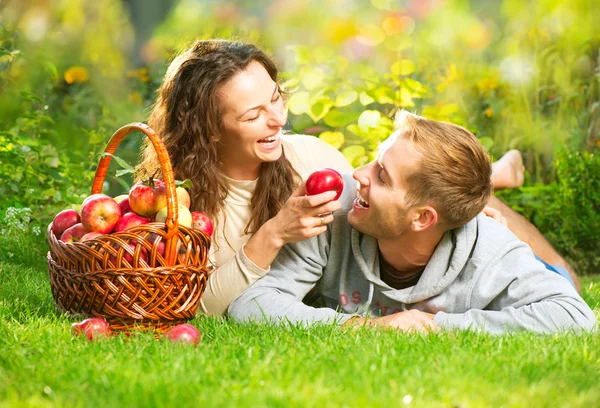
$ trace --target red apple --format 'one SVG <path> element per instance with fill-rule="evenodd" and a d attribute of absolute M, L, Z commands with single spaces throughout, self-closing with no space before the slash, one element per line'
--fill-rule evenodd
<path fill-rule="evenodd" d="M 60 238 L 64 231 L 68 228 L 80 222 L 80 217 L 76 210 L 71 209 L 67 209 L 58 213 L 55 217 L 52 223 L 52 231 L 55 237 Z"/>
<path fill-rule="evenodd" d="M 196 346 L 200 341 L 202 336 L 199 330 L 194 326 L 190 324 L 185 323 L 177 325 L 168 331 L 165 335 L 166 338 L 173 342 L 182 342 L 188 344 L 193 344 Z"/>
<path fill-rule="evenodd" d="M 188 208 L 178 203 L 178 221 L 179 225 L 187 227 L 192 227 L 192 216 Z M 167 207 L 162 207 L 157 213 L 155 217 L 156 222 L 165 222 L 167 217 Z"/>
<path fill-rule="evenodd" d="M 307 195 L 315 195 L 330 191 L 336 191 L 337 195 L 333 198 L 336 200 L 341 196 L 344 185 L 342 176 L 335 170 L 329 168 L 325 168 L 313 172 L 308 178 L 306 182 L 306 191 Z"/>
<path fill-rule="evenodd" d="M 159 210 L 167 205 L 166 187 L 163 181 L 150 178 L 143 182 L 135 184 L 129 192 L 129 204 L 132 210 L 139 215 L 147 217 L 153 217 Z"/>
<path fill-rule="evenodd" d="M 210 218 L 204 213 L 199 211 L 191 212 L 192 218 L 192 228 L 201 230 L 201 231 L 205 232 L 208 236 L 212 236 L 213 230 L 214 232 L 214 227 L 212 222 Z"/>
<path fill-rule="evenodd" d="M 103 234 L 96 232 L 88 232 L 80 238 L 79 242 L 84 242 L 88 240 L 91 240 L 103 235 Z"/>
<path fill-rule="evenodd" d="M 157 253 L 164 257 L 165 251 L 165 243 L 162 237 L 156 233 L 152 233 L 148 238 L 148 242 L 153 243 L 151 244 L 156 245 L 157 251 Z"/>
<path fill-rule="evenodd" d="M 100 337 L 107 337 L 111 335 L 111 331 L 110 327 L 108 323 L 105 319 L 101 318 L 90 318 L 81 322 L 77 322 L 72 324 L 72 328 L 75 335 L 80 335 L 85 334 L 87 338 L 91 341 Z"/>
<path fill-rule="evenodd" d="M 118 203 L 121 210 L 121 214 L 123 215 L 125 214 L 133 211 L 130 206 L 129 203 L 129 198 L 128 194 L 124 194 L 122 195 L 117 196 L 113 199 Z"/>
<path fill-rule="evenodd" d="M 150 219 L 140 216 L 133 212 L 129 212 L 121 216 L 115 227 L 115 232 L 120 232 L 128 229 L 133 227 L 149 223 Z"/>
<path fill-rule="evenodd" d="M 126 247 L 123 251 L 123 255 L 122 259 L 126 261 L 133 267 L 136 267 L 133 263 L 133 254 L 135 253 L 139 243 L 129 242 L 128 245 L 129 251 Z M 147 251 L 145 247 L 140 248 L 139 260 L 142 260 L 147 263 Z M 117 256 L 112 254 L 109 258 L 110 262 L 117 267 L 122 267 L 125 265 L 117 266 Z"/>
<path fill-rule="evenodd" d="M 98 232 L 104 234 L 112 232 L 121 216 L 121 211 L 119 206 L 113 198 L 103 194 L 97 194 L 87 198 L 82 205 L 81 210 L 81 221 L 88 232 Z"/>
<path fill-rule="evenodd" d="M 61 236 L 60 240 L 67 243 L 78 242 L 87 232 L 85 228 L 82 223 L 78 223 L 66 229 Z"/>

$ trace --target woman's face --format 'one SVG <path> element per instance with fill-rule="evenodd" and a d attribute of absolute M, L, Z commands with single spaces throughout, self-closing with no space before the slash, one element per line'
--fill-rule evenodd
<path fill-rule="evenodd" d="M 220 87 L 219 95 L 223 110 L 223 133 L 221 134 L 223 171 L 228 176 L 235 179 L 252 179 L 257 178 L 261 163 L 277 161 L 282 154 L 281 139 L 281 130 L 287 120 L 286 111 L 277 84 L 273 81 L 263 66 L 258 61 L 253 61 L 246 68 Z"/>

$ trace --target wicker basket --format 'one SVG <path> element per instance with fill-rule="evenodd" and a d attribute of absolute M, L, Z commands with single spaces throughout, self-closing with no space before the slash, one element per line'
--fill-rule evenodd
<path fill-rule="evenodd" d="M 162 169 L 167 190 L 168 214 L 165 223 L 149 223 L 122 232 L 104 235 L 92 240 L 82 242 L 66 243 L 58 240 L 51 231 L 52 223 L 48 228 L 47 234 L 50 247 L 48 258 L 50 284 L 57 308 L 62 311 L 94 317 L 103 317 L 109 322 L 113 330 L 136 329 L 166 331 L 170 327 L 193 318 L 198 310 L 201 296 L 205 288 L 208 274 L 207 262 L 210 238 L 201 231 L 178 225 L 177 200 L 173 171 L 164 144 L 150 127 L 140 122 L 124 126 L 115 133 L 104 150 L 111 155 L 124 137 L 132 131 L 139 130 L 149 137 L 156 151 Z M 100 162 L 94 179 L 91 194 L 100 193 L 111 157 L 107 154 Z"/>

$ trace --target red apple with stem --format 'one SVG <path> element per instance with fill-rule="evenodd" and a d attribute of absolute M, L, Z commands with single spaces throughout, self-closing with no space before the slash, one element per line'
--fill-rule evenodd
<path fill-rule="evenodd" d="M 67 243 L 77 242 L 88 232 L 85 228 L 82 223 L 78 223 L 66 229 L 61 236 L 60 240 Z"/>
<path fill-rule="evenodd" d="M 87 198 L 82 205 L 81 210 L 81 221 L 88 232 L 98 232 L 104 234 L 112 232 L 121 216 L 121 211 L 119 206 L 113 198 L 103 194 L 98 194 L 91 197 Z"/>
<path fill-rule="evenodd" d="M 191 213 L 192 217 L 192 228 L 200 230 L 206 233 L 210 237 L 214 231 L 214 227 L 212 222 L 210 218 L 204 213 L 199 211 L 195 211 Z"/>
<path fill-rule="evenodd" d="M 72 209 L 68 209 L 61 211 L 55 216 L 53 220 L 51 229 L 53 233 L 56 238 L 60 238 L 64 231 L 68 228 L 80 222 L 80 217 L 78 212 Z"/>
<path fill-rule="evenodd" d="M 153 217 L 159 210 L 167 205 L 167 196 L 165 183 L 161 180 L 157 180 L 150 177 L 149 179 L 134 185 L 129 192 L 129 204 L 132 210 L 139 215 L 147 217 Z"/>
<path fill-rule="evenodd" d="M 341 196 L 344 185 L 342 176 L 335 169 L 325 168 L 313 172 L 308 178 L 305 185 L 307 195 L 315 195 L 330 191 L 334 191 L 337 193 L 333 200 L 337 200 Z"/>
<path fill-rule="evenodd" d="M 81 335 L 83 334 L 91 341 L 101 337 L 106 337 L 110 336 L 112 332 L 108 323 L 105 319 L 101 318 L 90 318 L 81 322 L 77 322 L 72 324 L 72 328 L 75 335 Z"/>
<path fill-rule="evenodd" d="M 115 232 L 120 232 L 137 226 L 146 224 L 150 222 L 148 218 L 140 216 L 133 212 L 129 212 L 121 216 L 115 227 Z"/>

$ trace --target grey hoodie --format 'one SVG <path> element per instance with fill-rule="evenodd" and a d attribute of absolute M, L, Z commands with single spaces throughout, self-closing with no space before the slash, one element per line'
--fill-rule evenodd
<path fill-rule="evenodd" d="M 443 328 L 476 329 L 494 333 L 522 330 L 550 333 L 568 329 L 594 330 L 597 326 L 594 313 L 565 278 L 546 269 L 542 263 L 536 260 L 530 248 L 505 227 L 493 219 L 480 215 L 465 225 L 447 232 L 440 242 L 416 285 L 405 289 L 393 289 L 379 278 L 379 253 L 376 239 L 352 229 L 347 222 L 347 214 L 356 195 L 353 189 L 346 188 L 341 198 L 342 209 L 337 212 L 326 233 L 304 241 L 284 246 L 272 265 L 269 273 L 256 282 L 229 306 L 228 314 L 237 320 L 342 324 L 352 316 L 378 316 L 413 309 L 435 314 L 434 321 Z M 314 308 L 303 303 L 303 299 L 314 288 L 321 297 L 326 307 Z M 355 183 L 349 176 L 345 176 L 345 186 L 351 186 Z"/>

